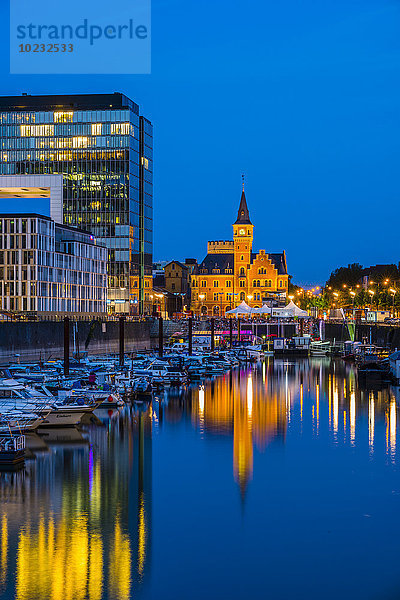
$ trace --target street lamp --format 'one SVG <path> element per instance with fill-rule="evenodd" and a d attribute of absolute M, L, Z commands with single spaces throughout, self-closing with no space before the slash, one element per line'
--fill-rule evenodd
<path fill-rule="evenodd" d="M 349 292 L 352 297 L 352 305 L 353 319 L 354 317 L 354 305 L 356 293 L 352 291 Z"/>
<path fill-rule="evenodd" d="M 396 290 L 392 288 L 391 287 L 389 291 L 392 293 L 392 316 L 394 319 L 394 302 L 396 291 Z"/>
<path fill-rule="evenodd" d="M 205 299 L 205 295 L 204 294 L 200 294 L 199 297 L 200 302 L 201 300 L 200 313 L 200 317 L 202 316 L 203 300 Z"/>
<path fill-rule="evenodd" d="M 373 290 L 368 290 L 368 292 L 371 296 L 371 307 L 372 305 L 373 297 L 375 293 Z"/>

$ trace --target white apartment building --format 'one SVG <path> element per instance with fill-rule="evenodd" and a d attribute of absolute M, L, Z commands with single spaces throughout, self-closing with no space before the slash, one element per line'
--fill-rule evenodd
<path fill-rule="evenodd" d="M 41 316 L 70 316 L 81 317 L 104 316 L 107 311 L 107 251 L 105 247 L 98 245 L 94 237 L 88 233 L 69 226 L 59 224 L 47 216 L 28 213 L 24 214 L 0 214 L 0 291 L 1 309 L 18 313 Z"/>

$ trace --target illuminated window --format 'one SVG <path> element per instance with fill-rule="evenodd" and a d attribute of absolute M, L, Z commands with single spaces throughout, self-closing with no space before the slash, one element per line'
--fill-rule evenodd
<path fill-rule="evenodd" d="M 54 136 L 54 125 L 20 125 L 21 137 L 29 137 L 38 136 L 36 137 L 45 136 Z"/>
<path fill-rule="evenodd" d="M 128 135 L 130 132 L 130 123 L 112 123 L 111 126 L 111 134 L 120 135 Z M 132 136 L 133 134 L 133 127 L 132 129 Z"/>
<path fill-rule="evenodd" d="M 102 133 L 102 123 L 92 123 L 91 126 L 91 131 L 92 135 L 101 135 Z"/>
<path fill-rule="evenodd" d="M 69 112 L 55 112 L 54 115 L 54 122 L 57 123 L 65 123 L 72 122 L 73 120 L 73 112 L 67 111 Z"/>
<path fill-rule="evenodd" d="M 148 159 L 144 157 L 141 157 L 141 163 L 147 170 L 148 168 Z"/>
<path fill-rule="evenodd" d="M 75 148 L 84 148 L 88 147 L 89 141 L 90 140 L 86 137 L 78 136 L 72 138 L 72 147 Z"/>

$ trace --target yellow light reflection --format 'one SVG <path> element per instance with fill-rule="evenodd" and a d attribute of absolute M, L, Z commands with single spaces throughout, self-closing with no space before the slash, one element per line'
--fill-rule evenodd
<path fill-rule="evenodd" d="M 394 457 L 396 448 L 396 405 L 395 400 L 396 399 L 392 398 L 390 404 L 390 449 L 392 457 Z"/>
<path fill-rule="evenodd" d="M 8 518 L 6 514 L 3 514 L 1 524 L 1 541 L 0 564 L 0 586 L 3 587 L 6 581 L 7 577 L 7 567 L 8 545 Z"/>
<path fill-rule="evenodd" d="M 122 530 L 120 520 L 120 515 L 117 515 L 114 532 L 114 536 L 110 544 L 109 561 L 109 597 L 118 600 L 129 600 L 131 597 L 131 550 L 129 538 Z"/>
<path fill-rule="evenodd" d="M 90 600 L 101 600 L 102 596 L 103 579 L 103 547 L 101 538 L 99 534 L 92 534 L 90 540 L 89 567 L 88 595 Z"/>
<path fill-rule="evenodd" d="M 336 434 L 338 431 L 338 424 L 339 404 L 339 397 L 337 388 L 333 390 L 333 429 Z"/>
<path fill-rule="evenodd" d="M 199 416 L 200 430 L 203 431 L 204 425 L 204 417 L 205 397 L 205 393 L 203 385 L 199 390 Z"/>
<path fill-rule="evenodd" d="M 351 392 L 350 397 L 350 439 L 351 445 L 355 445 L 355 439 L 356 417 L 356 409 L 355 392 Z"/>
<path fill-rule="evenodd" d="M 369 445 L 371 452 L 373 452 L 374 442 L 374 435 L 375 417 L 375 413 L 374 398 L 372 393 L 371 392 L 369 399 L 369 415 L 368 419 L 369 435 Z"/>
<path fill-rule="evenodd" d="M 300 386 L 300 417 L 302 423 L 303 417 L 303 383 L 301 383 Z"/>
<path fill-rule="evenodd" d="M 73 517 L 67 514 L 62 516 L 59 522 L 55 525 L 53 516 L 40 514 L 37 532 L 33 531 L 29 523 L 20 530 L 17 552 L 16 581 L 16 596 L 20 600 L 32 600 L 32 590 L 36 590 L 37 597 L 46 600 L 101 600 L 103 571 L 102 544 L 99 535 L 89 536 L 87 516 Z"/>
<path fill-rule="evenodd" d="M 138 525 L 138 574 L 141 575 L 143 574 L 144 567 L 146 556 L 146 522 L 145 518 L 144 495 L 141 491 L 139 504 Z"/>
<path fill-rule="evenodd" d="M 249 418 L 251 421 L 252 416 L 253 398 L 253 384 L 251 375 L 249 375 L 247 383 L 247 409 Z"/>

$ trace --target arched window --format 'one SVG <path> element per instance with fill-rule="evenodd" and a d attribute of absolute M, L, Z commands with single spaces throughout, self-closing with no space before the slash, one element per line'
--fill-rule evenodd
<path fill-rule="evenodd" d="M 220 312 L 220 307 L 218 306 L 214 306 L 213 309 L 213 315 L 215 316 L 219 316 Z"/>
<path fill-rule="evenodd" d="M 241 276 L 245 275 L 245 270 L 243 266 L 242 268 L 241 266 L 239 275 Z"/>
<path fill-rule="evenodd" d="M 257 280 L 257 287 L 260 287 L 260 280 Z"/>
<path fill-rule="evenodd" d="M 245 294 L 246 293 L 242 292 L 240 294 L 240 299 L 241 301 L 245 300 Z"/>
<path fill-rule="evenodd" d="M 240 260 L 243 261 L 244 261 L 244 257 L 242 254 Z"/>
<path fill-rule="evenodd" d="M 206 315 L 207 313 L 207 308 L 206 306 L 202 306 L 201 311 L 203 315 Z"/>

